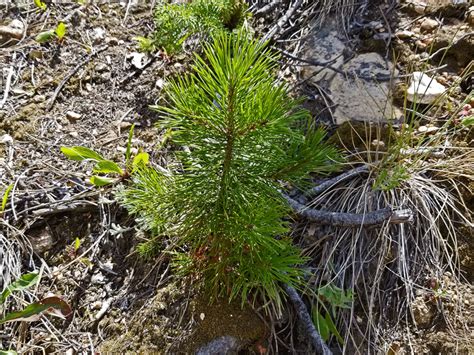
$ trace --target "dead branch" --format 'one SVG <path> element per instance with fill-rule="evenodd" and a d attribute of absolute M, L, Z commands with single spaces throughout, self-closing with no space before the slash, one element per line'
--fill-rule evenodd
<path fill-rule="evenodd" d="M 263 38 L 262 41 L 265 42 L 273 38 L 282 28 L 290 19 L 301 5 L 303 4 L 303 0 L 298 0 L 291 6 L 290 6 L 288 10 L 284 16 L 279 20 L 275 26 L 273 26 Z"/>
<path fill-rule="evenodd" d="M 299 215 L 311 221 L 334 226 L 345 227 L 363 227 L 381 225 L 386 222 L 393 223 L 402 223 L 411 222 L 413 218 L 412 211 L 407 209 L 397 211 L 393 211 L 390 207 L 362 214 L 333 212 L 311 209 L 287 196 L 283 195 L 293 210 Z"/>
<path fill-rule="evenodd" d="M 303 329 L 310 340 L 316 351 L 321 354 L 327 355 L 331 355 L 332 353 L 316 329 L 308 313 L 308 311 L 303 301 L 299 295 L 294 288 L 288 285 L 284 285 L 285 291 L 292 302 L 294 306 Z"/>
<path fill-rule="evenodd" d="M 368 165 L 364 165 L 359 167 L 352 169 L 344 173 L 322 183 L 305 192 L 305 196 L 312 197 L 316 196 L 332 187 L 357 175 L 369 172 Z"/>

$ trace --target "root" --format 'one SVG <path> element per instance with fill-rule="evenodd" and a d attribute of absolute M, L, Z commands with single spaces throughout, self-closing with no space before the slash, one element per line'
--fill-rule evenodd
<path fill-rule="evenodd" d="M 301 298 L 293 287 L 286 285 L 285 284 L 284 289 L 294 306 L 301 324 L 306 334 L 309 338 L 311 343 L 316 351 L 321 354 L 327 355 L 331 355 L 332 353 L 325 343 L 320 334 L 317 332 L 305 305 Z"/>
<path fill-rule="evenodd" d="M 413 221 L 413 216 L 410 209 L 408 209 L 393 211 L 391 207 L 386 208 L 371 212 L 361 214 L 333 212 L 311 209 L 287 196 L 284 196 L 292 209 L 299 215 L 310 221 L 340 227 L 363 227 L 381 225 L 387 222 L 390 223 L 404 223 Z"/>

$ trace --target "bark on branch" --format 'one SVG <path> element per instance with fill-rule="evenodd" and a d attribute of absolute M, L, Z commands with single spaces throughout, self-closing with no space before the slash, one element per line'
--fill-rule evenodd
<path fill-rule="evenodd" d="M 359 167 L 355 168 L 335 177 L 335 178 L 329 180 L 324 182 L 319 185 L 314 187 L 306 192 L 305 191 L 305 196 L 309 197 L 313 197 L 327 190 L 333 186 L 351 178 L 354 176 L 364 173 L 368 173 L 369 169 L 367 165 L 364 165 Z"/>
<path fill-rule="evenodd" d="M 362 214 L 333 212 L 311 209 L 287 196 L 283 195 L 293 210 L 299 215 L 311 221 L 334 226 L 345 227 L 355 227 L 381 225 L 386 222 L 393 223 L 402 223 L 411 222 L 413 219 L 412 211 L 408 209 L 393 211 L 390 207 Z"/>
<path fill-rule="evenodd" d="M 310 340 L 315 349 L 319 354 L 328 355 L 332 355 L 331 351 L 325 343 L 321 336 L 316 329 L 308 313 L 308 311 L 304 303 L 299 295 L 294 288 L 288 285 L 284 285 L 285 291 L 293 304 L 298 316 L 303 329 Z"/>

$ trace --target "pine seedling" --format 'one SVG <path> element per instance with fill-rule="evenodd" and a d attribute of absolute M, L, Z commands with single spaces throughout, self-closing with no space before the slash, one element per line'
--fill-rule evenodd
<path fill-rule="evenodd" d="M 239 27 L 244 22 L 247 6 L 244 0 L 195 0 L 188 3 L 169 3 L 162 1 L 157 5 L 154 16 L 156 29 L 151 39 L 137 38 L 140 48 L 144 51 L 150 51 L 157 48 L 162 48 L 169 54 L 179 52 L 185 40 L 189 37 L 195 35 L 206 37 L 228 30 L 232 30 Z"/>
<path fill-rule="evenodd" d="M 162 127 L 172 131 L 172 143 L 185 148 L 176 153 L 177 164 L 167 173 L 148 167 L 141 168 L 134 176 L 133 185 L 121 191 L 119 197 L 125 206 L 158 235 L 175 237 L 179 246 L 190 251 L 176 255 L 175 259 L 178 270 L 196 272 L 212 297 L 224 296 L 232 299 L 240 297 L 243 303 L 251 297 L 272 304 L 278 314 L 281 310 L 282 283 L 298 286 L 301 275 L 298 265 L 305 263 L 299 251 L 286 236 L 289 224 L 283 219 L 290 211 L 281 194 L 283 182 L 297 184 L 311 172 L 326 172 L 334 170 L 338 155 L 335 149 L 323 142 L 324 132 L 310 124 L 311 114 L 299 107 L 299 102 L 289 98 L 286 86 L 276 80 L 277 57 L 263 43 L 248 38 L 243 32 L 235 34 L 219 34 L 210 45 L 204 45 L 204 57 L 197 55 L 192 74 L 177 78 L 166 86 L 169 106 L 155 108 L 163 114 Z"/>

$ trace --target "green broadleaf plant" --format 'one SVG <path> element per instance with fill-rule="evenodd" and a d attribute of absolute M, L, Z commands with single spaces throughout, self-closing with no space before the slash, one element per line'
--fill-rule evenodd
<path fill-rule="evenodd" d="M 51 29 L 40 33 L 35 37 L 35 41 L 39 43 L 45 43 L 55 39 L 60 43 L 62 42 L 66 34 L 66 25 L 62 22 L 60 22 L 56 27 L 55 29 Z"/>
<path fill-rule="evenodd" d="M 57 26 L 55 30 L 55 33 L 59 41 L 62 41 L 66 33 L 66 25 L 62 22 L 60 22 Z"/>
<path fill-rule="evenodd" d="M 163 114 L 162 127 L 172 132 L 171 141 L 176 145 L 189 147 L 176 153 L 177 165 L 166 172 L 148 167 L 138 169 L 133 176 L 133 185 L 119 192 L 119 198 L 130 212 L 138 214 L 145 225 L 157 234 L 175 238 L 178 246 L 189 249 L 186 253 L 175 253 L 175 265 L 178 271 L 192 272 L 199 276 L 211 297 L 240 298 L 243 304 L 250 298 L 268 302 L 278 314 L 282 307 L 282 282 L 298 287 L 302 274 L 298 266 L 306 261 L 286 236 L 289 229 L 284 217 L 291 211 L 281 195 L 282 182 L 297 184 L 307 178 L 309 172 L 327 172 L 336 170 L 337 151 L 323 142 L 324 132 L 314 127 L 311 115 L 299 106 L 299 102 L 288 97 L 286 85 L 276 80 L 277 56 L 270 51 L 265 44 L 249 38 L 248 34 L 241 32 L 236 34 L 218 34 L 212 44 L 204 46 L 204 56 L 196 56 L 192 74 L 172 80 L 166 87 L 169 106 L 154 107 Z"/>
<path fill-rule="evenodd" d="M 21 291 L 30 287 L 39 282 L 39 275 L 36 271 L 31 273 L 28 273 L 20 276 L 20 278 L 9 285 L 0 295 L 0 305 L 2 305 L 12 293 L 17 291 Z"/>
<path fill-rule="evenodd" d="M 70 159 L 76 161 L 91 161 L 96 163 L 93 169 L 94 174 L 108 174 L 119 175 L 115 178 L 95 175 L 89 179 L 91 184 L 100 187 L 116 183 L 127 178 L 140 167 L 147 165 L 149 162 L 149 157 L 147 153 L 143 152 L 138 153 L 131 163 L 131 147 L 134 128 L 132 124 L 128 137 L 125 155 L 125 165 L 122 169 L 118 164 L 113 161 L 106 159 L 101 155 L 95 151 L 86 147 L 81 146 L 61 147 L 60 149 L 63 154 Z"/>
<path fill-rule="evenodd" d="M 48 8 L 47 7 L 46 3 L 45 3 L 41 0 L 34 0 L 34 4 L 39 8 L 44 11 Z"/>

